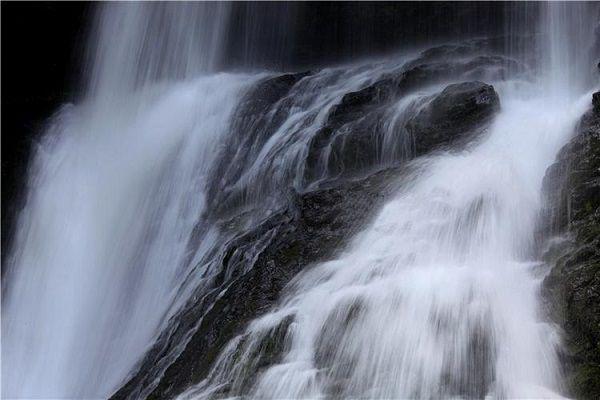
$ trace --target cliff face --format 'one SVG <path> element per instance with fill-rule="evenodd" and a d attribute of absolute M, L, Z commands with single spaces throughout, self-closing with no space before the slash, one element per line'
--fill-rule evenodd
<path fill-rule="evenodd" d="M 600 399 L 600 93 L 594 93 L 594 108 L 584 115 L 577 129 L 576 136 L 561 150 L 555 164 L 549 168 L 544 181 L 544 189 L 549 206 L 545 217 L 551 224 L 550 230 L 566 239 L 552 243 L 546 254 L 547 259 L 555 265 L 544 282 L 544 292 L 547 297 L 553 317 L 564 328 L 565 352 L 564 357 L 565 373 L 571 394 L 580 399 Z"/>
<path fill-rule="evenodd" d="M 305 190 L 286 190 L 276 195 L 285 197 L 285 206 L 249 230 L 238 231 L 248 211 L 248 199 L 265 202 L 264 192 L 275 196 L 281 185 L 267 181 L 263 186 L 246 183 L 242 171 L 248 170 L 256 156 L 278 129 L 290 111 L 292 97 L 299 96 L 298 86 L 309 85 L 316 73 L 293 74 L 273 77 L 259 82 L 240 103 L 232 124 L 231 143 L 224 147 L 216 168 L 220 171 L 208 194 L 209 212 L 205 217 L 224 229 L 238 232 L 230 239 L 222 240 L 225 244 L 216 258 L 221 272 L 212 282 L 210 291 L 199 290 L 172 320 L 126 383 L 113 395 L 112 399 L 171 398 L 206 378 L 217 357 L 230 340 L 242 333 L 248 322 L 264 313 L 273 305 L 292 278 L 309 265 L 332 258 L 364 225 L 388 196 L 395 192 L 406 180 L 407 173 L 417 167 L 411 160 L 441 150 L 460 150 L 481 136 L 500 107 L 500 100 L 493 87 L 480 81 L 471 64 L 450 65 L 434 63 L 408 66 L 358 91 L 346 93 L 332 108 L 308 146 L 305 174 L 301 176 Z M 393 161 L 387 161 L 379 156 L 385 150 L 378 147 L 384 140 L 374 140 L 385 136 L 386 110 L 398 100 L 432 84 L 440 84 L 444 79 L 457 81 L 422 99 L 425 103 L 414 109 L 392 133 Z M 248 376 L 254 376 L 277 359 L 282 341 L 275 335 L 270 345 L 272 356 L 259 362 Z M 262 194 L 250 190 L 262 186 Z M 364 156 L 357 163 L 355 155 L 359 153 Z M 408 150 L 404 144 L 405 138 L 411 145 Z"/>

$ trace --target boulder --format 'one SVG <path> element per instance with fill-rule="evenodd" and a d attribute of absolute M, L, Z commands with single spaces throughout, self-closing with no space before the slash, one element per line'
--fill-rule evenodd
<path fill-rule="evenodd" d="M 330 187 L 298 193 L 292 193 L 286 207 L 275 213 L 261 223 L 227 241 L 219 256 L 214 258 L 219 265 L 212 267 L 221 272 L 212 278 L 212 289 L 207 292 L 203 287 L 173 319 L 141 363 L 138 372 L 111 398 L 115 399 L 136 398 L 170 398 L 205 378 L 221 350 L 232 338 L 241 333 L 246 325 L 274 304 L 286 284 L 301 270 L 312 264 L 333 257 L 379 208 L 385 198 L 396 190 L 403 175 L 410 171 L 409 165 L 404 164 L 369 173 L 363 178 L 328 182 Z M 434 97 L 412 120 L 413 133 L 424 143 L 419 146 L 419 154 L 426 154 L 444 145 L 451 145 L 454 136 L 459 136 L 491 117 L 498 106 L 498 99 L 492 87 L 479 82 L 473 82 L 449 86 Z M 363 150 L 372 145 L 370 136 L 361 136 L 367 139 L 362 143 L 349 141 L 356 150 Z M 444 134 L 426 140 L 436 129 L 445 129 Z M 223 220 L 222 224 L 240 226 L 233 220 Z M 342 146 L 349 161 L 355 156 Z M 350 129 L 348 138 L 362 137 Z M 267 360 L 256 365 L 267 364 Z"/>
<path fill-rule="evenodd" d="M 450 145 L 459 141 L 464 141 L 472 136 L 474 129 L 481 126 L 491 118 L 500 108 L 499 98 L 493 87 L 481 82 L 466 82 L 448 86 L 431 100 L 421 111 L 407 122 L 407 130 L 411 133 L 415 146 L 415 154 L 422 154 L 427 151 Z"/>
<path fill-rule="evenodd" d="M 307 186 L 314 181 L 335 179 L 340 177 L 359 176 L 375 169 L 404 162 L 410 158 L 443 148 L 450 148 L 455 145 L 464 144 L 473 139 L 481 129 L 500 108 L 499 98 L 493 87 L 481 82 L 468 82 L 449 85 L 440 92 L 428 98 L 417 99 L 406 107 L 393 125 L 388 124 L 390 110 L 393 106 L 390 101 L 392 89 L 386 88 L 381 81 L 363 90 L 344 96 L 341 103 L 329 114 L 328 125 L 319 130 L 310 142 L 306 163 L 304 178 Z M 392 81 L 386 81 L 390 86 Z"/>

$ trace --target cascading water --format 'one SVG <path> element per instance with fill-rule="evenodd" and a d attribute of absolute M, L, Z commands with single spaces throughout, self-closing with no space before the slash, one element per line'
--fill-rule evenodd
<path fill-rule="evenodd" d="M 206 78 L 168 89 L 137 110 L 118 109 L 90 124 L 85 118 L 86 109 L 69 107 L 61 111 L 39 149 L 31 180 L 36 190 L 29 195 L 26 211 L 22 217 L 18 240 L 25 245 L 16 250 L 11 261 L 16 267 L 11 273 L 3 323 L 4 355 L 4 392 L 11 397 L 74 397 L 104 396 L 128 371 L 150 341 L 168 312 L 179 285 L 185 276 L 186 242 L 203 211 L 203 188 L 207 179 L 206 172 L 220 136 L 224 134 L 237 95 L 245 83 L 245 79 L 222 75 Z M 218 89 L 221 93 L 212 101 L 198 101 Z M 165 269 L 166 264 L 178 265 Z"/>
<path fill-rule="evenodd" d="M 573 131 L 576 123 L 590 102 L 589 73 L 592 25 L 584 4 L 543 6 L 547 42 L 542 52 L 548 65 L 541 69 L 543 78 L 529 84 L 516 80 L 495 83 L 504 107 L 481 144 L 466 152 L 440 154 L 423 161 L 413 179 L 385 206 L 368 229 L 360 234 L 337 260 L 322 263 L 297 277 L 279 306 L 253 322 L 245 332 L 230 342 L 205 380 L 180 396 L 184 400 L 249 394 L 254 398 L 488 398 L 562 398 L 563 389 L 557 355 L 561 337 L 555 327 L 547 321 L 539 302 L 540 284 L 547 268 L 535 258 L 534 230 L 541 206 L 541 190 L 544 173 Z M 276 341 L 283 342 L 277 362 L 260 368 L 262 357 L 271 357 Z"/>
<path fill-rule="evenodd" d="M 335 125 L 332 120 L 346 94 L 375 86 L 399 71 L 420 72 L 419 53 L 305 73 L 273 104 L 252 105 L 252 90 L 273 74 L 213 73 L 223 60 L 231 3 L 178 5 L 107 5 L 101 14 L 86 98 L 80 105 L 63 107 L 54 118 L 37 152 L 29 177 L 30 188 L 3 285 L 2 396 L 10 398 L 107 397 L 123 385 L 158 338 L 186 325 L 178 313 L 199 299 L 203 313 L 153 367 L 149 382 L 131 397 L 145 397 L 156 388 L 168 367 L 183 351 L 206 314 L 273 239 L 268 234 L 233 256 L 226 251 L 240 231 L 247 233 L 286 206 L 291 192 L 303 192 L 370 170 L 394 165 L 420 150 L 408 133 L 411 121 L 424 114 L 447 83 L 481 79 L 495 85 L 503 108 L 480 139 L 462 151 L 439 151 L 410 163 L 412 173 L 366 228 L 334 260 L 322 262 L 297 275 L 277 304 L 226 345 L 203 380 L 180 396 L 187 398 L 245 395 L 263 398 L 363 397 L 367 398 L 558 397 L 563 391 L 556 352 L 560 342 L 559 332 L 546 321 L 537 298 L 544 265 L 536 260 L 533 241 L 543 175 L 589 102 L 592 24 L 598 8 L 587 4 L 541 6 L 543 65 L 536 80 L 520 54 L 508 54 L 514 58 L 490 57 L 471 42 L 446 59 L 430 61 L 449 70 L 417 89 L 399 82 L 400 94 L 379 109 L 377 124 L 370 125 L 367 117 Z M 283 329 L 282 357 L 255 371 L 268 338 Z M 353 144 L 347 133 L 376 127 L 381 135 L 366 136 L 377 144 L 371 161 L 364 143 Z M 223 269 L 224 259 L 241 258 L 242 272 Z M 258 120 L 240 112 L 247 105 L 262 116 Z M 361 157 L 343 158 L 352 146 L 360 148 Z"/>
<path fill-rule="evenodd" d="M 212 159 L 226 130 L 238 96 L 253 79 L 248 76 L 219 74 L 170 83 L 173 78 L 181 79 L 208 68 L 214 53 L 220 7 L 210 7 L 210 10 L 141 5 L 107 6 L 100 16 L 101 33 L 87 101 L 80 105 L 63 107 L 54 118 L 37 151 L 28 182 L 31 188 L 20 220 L 15 248 L 8 262 L 9 285 L 4 287 L 2 332 L 3 396 L 11 398 L 84 398 L 108 396 L 136 362 L 168 316 L 187 273 L 187 242 L 204 210 L 204 189 Z M 200 43 L 194 22 L 200 15 L 210 22 Z M 107 32 L 116 33 L 120 43 L 114 44 Z M 171 28 L 167 36 L 155 26 Z"/>
<path fill-rule="evenodd" d="M 294 281 L 292 292 L 274 311 L 254 322 L 248 330 L 249 341 L 242 356 L 231 370 L 225 365 L 239 352 L 235 344 L 223 354 L 208 389 L 192 391 L 183 398 L 204 398 L 224 383 L 246 379 L 242 372 L 264 345 L 265 337 L 292 318 L 286 338 L 289 348 L 281 363 L 268 368 L 259 378 L 252 395 L 258 398 L 315 398 L 334 396 L 345 398 L 439 398 L 464 395 L 477 398 L 488 395 L 505 398 L 557 397 L 559 377 L 556 361 L 557 334 L 550 325 L 541 322 L 537 296 L 541 272 L 539 263 L 532 259 L 533 235 L 543 174 L 559 147 L 569 135 L 585 104 L 567 112 L 562 108 L 548 108 L 548 103 L 538 100 L 524 100 L 502 93 L 507 100 L 486 141 L 470 153 L 432 157 L 415 181 L 386 206 L 368 229 L 357 237 L 346 253 L 338 259 L 315 267 Z"/>

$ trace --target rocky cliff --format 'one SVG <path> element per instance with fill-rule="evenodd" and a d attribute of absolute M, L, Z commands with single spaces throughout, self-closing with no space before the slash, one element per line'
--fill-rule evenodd
<path fill-rule="evenodd" d="M 499 97 L 492 86 L 473 79 L 483 77 L 476 71 L 480 66 L 492 63 L 504 64 L 502 59 L 488 58 L 482 59 L 466 50 L 466 61 L 454 64 L 439 59 L 454 49 L 440 48 L 436 55 L 424 54 L 419 63 L 407 65 L 356 91 L 347 93 L 334 105 L 309 143 L 302 162 L 305 166 L 300 176 L 302 190 L 281 186 L 279 181 L 263 180 L 258 184 L 244 175 L 277 131 L 292 107 L 290 97 L 299 86 L 310 84 L 314 73 L 290 74 L 268 78 L 258 83 L 242 100 L 231 127 L 230 144 L 223 149 L 209 196 L 210 212 L 205 218 L 214 221 L 224 235 L 224 245 L 215 258 L 220 274 L 211 278 L 209 289 L 202 287 L 174 317 L 124 386 L 113 395 L 113 399 L 170 398 L 205 379 L 224 346 L 243 331 L 250 321 L 268 310 L 280 296 L 286 285 L 299 272 L 317 262 L 329 259 L 339 251 L 382 205 L 383 200 L 404 184 L 409 171 L 419 167 L 418 158 L 439 151 L 459 150 L 482 135 L 500 107 Z M 400 99 L 424 88 L 434 88 L 433 94 L 423 96 L 393 130 L 386 129 L 387 111 Z M 244 228 L 251 204 L 267 204 L 274 196 L 284 200 L 276 204 L 287 204 L 248 229 Z M 256 363 L 253 368 L 264 368 L 276 359 L 281 341 L 274 333 L 269 358 Z M 283 165 L 265 163 L 265 176 L 277 176 Z M 387 159 L 380 154 L 386 151 L 393 156 Z M 395 140 L 377 140 L 383 137 Z"/>
<path fill-rule="evenodd" d="M 555 164 L 549 168 L 544 181 L 544 189 L 548 203 L 545 217 L 551 224 L 546 228 L 553 234 L 545 256 L 554 266 L 544 283 L 544 289 L 553 317 L 564 329 L 565 350 L 563 356 L 565 373 L 571 394 L 580 399 L 600 399 L 600 92 L 593 95 L 593 109 L 586 113 L 579 123 L 575 136 L 560 152 Z"/>

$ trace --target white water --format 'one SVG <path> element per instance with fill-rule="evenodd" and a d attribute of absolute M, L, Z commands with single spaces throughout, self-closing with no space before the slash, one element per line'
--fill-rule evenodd
<path fill-rule="evenodd" d="M 85 106 L 64 108 L 40 147 L 30 184 L 35 188 L 29 195 L 18 233 L 19 246 L 10 261 L 15 266 L 8 295 L 3 304 L 3 396 L 24 398 L 103 397 L 126 375 L 158 330 L 186 273 L 187 242 L 203 211 L 203 192 L 207 172 L 221 137 L 225 132 L 237 97 L 248 79 L 244 76 L 216 75 L 168 88 L 150 97 L 132 100 L 137 109 L 112 109 L 110 115 L 88 115 L 94 111 Z"/>
<path fill-rule="evenodd" d="M 541 182 L 546 168 L 572 132 L 577 119 L 588 105 L 589 96 L 574 107 L 538 99 L 520 99 L 510 92 L 502 92 L 503 110 L 490 130 L 488 139 L 472 151 L 459 154 L 443 154 L 429 159 L 411 185 L 385 206 L 373 223 L 354 242 L 346 253 L 338 259 L 320 265 L 301 276 L 293 285 L 293 293 L 273 312 L 254 322 L 248 331 L 251 342 L 246 354 L 254 354 L 262 339 L 291 314 L 295 318 L 288 333 L 289 351 L 280 363 L 267 369 L 260 377 L 253 393 L 256 398 L 318 398 L 335 392 L 343 398 L 436 398 L 462 394 L 478 395 L 479 373 L 486 368 L 492 391 L 484 394 L 506 398 L 555 398 L 561 389 L 555 350 L 560 341 L 556 330 L 544 321 L 538 302 L 538 291 L 543 269 L 531 257 L 533 230 L 540 203 Z M 235 369 L 224 375 L 236 377 Z"/>
<path fill-rule="evenodd" d="M 205 188 L 209 170 L 241 92 L 256 78 L 246 75 L 216 74 L 198 77 L 200 73 L 210 70 L 218 58 L 227 9 L 227 4 L 148 5 L 141 4 L 107 4 L 99 11 L 90 51 L 91 63 L 84 102 L 65 106 L 54 116 L 37 150 L 29 176 L 29 192 L 18 225 L 14 249 L 7 261 L 2 310 L 2 398 L 106 398 L 128 374 L 181 301 L 181 286 L 189 272 L 190 260 L 211 248 L 209 241 L 190 253 L 188 243 L 204 209 Z"/>
<path fill-rule="evenodd" d="M 207 176 L 239 98 L 257 76 L 224 74 L 194 77 L 215 65 L 227 7 L 177 9 L 175 13 L 161 5 L 157 10 L 146 7 L 119 9 L 109 7 L 99 19 L 101 29 L 85 103 L 63 108 L 41 142 L 30 177 L 30 191 L 19 224 L 15 249 L 8 261 L 9 285 L 3 295 L 2 397 L 11 398 L 65 398 L 106 397 L 119 385 L 159 332 L 166 319 L 184 300 L 176 295 L 192 265 L 187 244 L 202 213 Z M 556 29 L 548 51 L 551 76 L 536 83 L 553 91 L 498 85 L 503 109 L 483 143 L 462 154 L 441 154 L 426 160 L 413 180 L 378 216 L 339 259 L 318 266 L 296 279 L 291 292 L 273 312 L 254 322 L 249 329 L 254 344 L 287 315 L 295 315 L 284 361 L 268 369 L 257 382 L 253 395 L 269 398 L 316 397 L 331 392 L 331 382 L 347 397 L 400 398 L 453 396 L 452 390 L 478 390 L 478 368 L 488 369 L 492 394 L 504 397 L 547 397 L 562 390 L 555 357 L 558 335 L 540 316 L 537 292 L 542 268 L 530 256 L 534 223 L 540 204 L 541 177 L 589 102 L 589 95 L 578 101 L 565 83 L 565 50 L 572 44 Z M 350 75 L 328 93 L 311 97 L 316 126 L 342 94 L 376 78 L 381 70 Z M 246 180 L 252 181 L 276 147 L 266 146 Z M 165 37 L 153 30 L 157 20 L 169 28 Z M 211 248 L 211 243 L 203 243 L 199 253 Z M 228 377 L 238 371 L 216 371 Z M 564 15 L 552 10 L 548 18 Z M 489 351 L 473 351 L 474 344 Z M 191 40 L 201 35 L 200 46 Z"/>
<path fill-rule="evenodd" d="M 560 343 L 560 332 L 548 319 L 540 303 L 540 284 L 549 267 L 535 259 L 534 230 L 542 203 L 541 194 L 542 178 L 561 147 L 568 141 L 582 113 L 590 107 L 591 89 L 588 79 L 593 10 L 581 5 L 552 4 L 544 7 L 542 24 L 548 40 L 542 50 L 546 63 L 537 81 L 526 84 L 522 82 L 495 82 L 503 107 L 482 143 L 465 152 L 440 154 L 418 162 L 419 170 L 338 259 L 317 265 L 297 277 L 278 306 L 252 324 L 226 347 L 207 378 L 181 395 L 180 399 L 205 399 L 223 391 L 233 396 L 246 393 L 248 378 L 254 378 L 250 391 L 251 398 L 267 399 L 312 398 L 387 398 L 393 399 L 486 397 L 493 398 L 561 398 L 565 392 L 556 353 Z M 266 342 L 284 326 L 284 353 L 282 359 L 260 371 L 257 376 L 247 377 Z"/>

